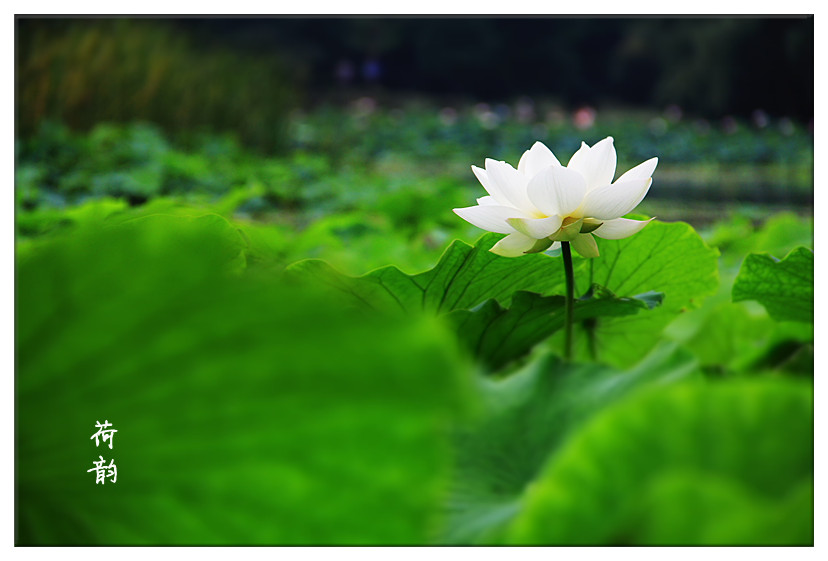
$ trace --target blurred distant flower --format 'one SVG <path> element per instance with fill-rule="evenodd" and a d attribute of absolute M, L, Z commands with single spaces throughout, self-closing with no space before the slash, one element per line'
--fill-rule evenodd
<path fill-rule="evenodd" d="M 500 123 L 500 119 L 496 113 L 490 111 L 482 114 L 479 117 L 480 124 L 486 129 L 491 130 L 497 128 L 498 124 Z"/>
<path fill-rule="evenodd" d="M 754 124 L 757 128 L 764 128 L 768 126 L 769 122 L 769 117 L 766 112 L 760 109 L 755 109 L 752 114 L 751 117 Z"/>
<path fill-rule="evenodd" d="M 376 58 L 372 58 L 367 60 L 363 63 L 362 70 L 363 77 L 366 81 L 370 82 L 374 82 L 380 79 L 382 70 L 380 62 Z"/>
<path fill-rule="evenodd" d="M 490 130 L 495 129 L 501 121 L 497 113 L 493 112 L 488 104 L 484 103 L 477 103 L 474 108 L 474 114 L 483 128 Z"/>
<path fill-rule="evenodd" d="M 781 132 L 785 135 L 792 135 L 794 132 L 794 127 L 793 123 L 791 119 L 784 116 L 779 122 L 779 128 Z"/>
<path fill-rule="evenodd" d="M 499 119 L 502 121 L 508 120 L 511 114 L 511 110 L 508 105 L 500 103 L 495 106 L 494 110 Z"/>
<path fill-rule="evenodd" d="M 725 116 L 722 120 L 722 128 L 726 134 L 734 134 L 739 130 L 739 126 L 736 120 L 731 116 Z"/>
<path fill-rule="evenodd" d="M 335 74 L 337 79 L 340 83 L 347 84 L 353 80 L 355 72 L 355 65 L 349 60 L 341 60 L 336 64 Z"/>
<path fill-rule="evenodd" d="M 535 119 L 534 103 L 529 97 L 521 97 L 516 103 L 515 108 L 515 112 L 517 120 L 522 123 L 529 123 Z"/>
<path fill-rule="evenodd" d="M 444 107 L 439 113 L 439 118 L 441 122 L 444 126 L 450 126 L 456 123 L 458 116 L 456 109 L 449 107 Z"/>
<path fill-rule="evenodd" d="M 565 168 L 544 144 L 537 142 L 521 158 L 516 169 L 506 162 L 485 159 L 485 170 L 472 165 L 472 170 L 489 195 L 477 200 L 478 206 L 453 209 L 461 218 L 482 229 L 507 235 L 490 250 L 496 254 L 511 257 L 543 251 L 564 241 L 570 242 L 577 252 L 588 258 L 598 256 L 598 248 L 592 234 L 607 239 L 622 239 L 637 233 L 649 222 L 619 218 L 635 208 L 647 194 L 658 159 L 653 158 L 631 169 L 613 182 L 617 159 L 612 137 L 608 137 L 590 147 L 584 142 Z"/>
<path fill-rule="evenodd" d="M 573 123 L 577 129 L 584 130 L 592 127 L 595 121 L 597 113 L 592 107 L 582 107 L 575 112 L 573 118 Z"/>
<path fill-rule="evenodd" d="M 371 97 L 364 97 L 357 99 L 354 103 L 354 111 L 358 117 L 362 117 L 367 116 L 371 114 L 375 111 L 377 107 L 377 103 L 375 99 Z"/>
<path fill-rule="evenodd" d="M 664 114 L 667 120 L 673 123 L 676 123 L 682 119 L 683 113 L 682 108 L 675 104 L 671 104 L 665 109 Z"/>

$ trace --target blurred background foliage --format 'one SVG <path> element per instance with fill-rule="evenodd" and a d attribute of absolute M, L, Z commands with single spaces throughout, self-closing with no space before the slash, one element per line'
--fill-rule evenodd
<path fill-rule="evenodd" d="M 16 539 L 18 544 L 424 544 L 428 543 L 805 544 L 813 542 L 813 252 L 813 18 L 478 18 L 64 19 L 17 18 L 15 177 L 16 319 Z M 566 162 L 582 140 L 591 144 L 611 134 L 618 151 L 618 174 L 655 155 L 660 159 L 652 190 L 635 212 L 659 218 L 632 239 L 600 242 L 603 261 L 575 260 L 581 304 L 598 281 L 604 305 L 634 305 L 633 314 L 586 318 L 576 326 L 576 364 L 560 362 L 560 334 L 493 350 L 458 332 L 457 318 L 478 322 L 487 310 L 507 319 L 501 330 L 544 315 L 531 306 L 557 301 L 562 276 L 558 259 L 544 254 L 511 261 L 487 252 L 494 239 L 450 212 L 484 194 L 468 167 L 489 157 L 514 163 L 538 139 Z M 108 419 L 119 429 L 111 455 L 119 466 L 118 484 L 98 486 L 86 471 L 100 451 L 89 441 L 95 422 Z M 779 303 L 760 291 L 762 266 L 795 275 L 797 316 L 778 314 Z"/>
<path fill-rule="evenodd" d="M 44 119 L 61 121 L 78 130 L 87 130 L 100 121 L 125 122 L 136 120 L 151 121 L 186 140 L 188 134 L 202 130 L 237 131 L 249 145 L 261 150 L 271 151 L 280 147 L 287 112 L 297 98 L 298 86 L 279 56 L 271 53 L 266 56 L 238 53 L 220 46 L 197 45 L 171 21 L 144 19 L 21 19 L 17 19 L 17 96 L 26 101 L 17 105 L 17 131 L 22 137 L 31 134 Z"/>
<path fill-rule="evenodd" d="M 331 99 L 343 100 L 354 91 L 369 91 L 382 97 L 411 93 L 445 99 L 507 101 L 518 95 L 547 98 L 565 106 L 681 107 L 687 115 L 717 120 L 727 115 L 748 118 L 756 110 L 806 123 L 813 118 L 813 18 L 801 17 L 770 18 L 493 18 L 406 18 L 144 19 L 17 19 L 18 97 L 27 101 L 18 107 L 18 132 L 29 135 L 43 119 L 61 119 L 74 128 L 86 129 L 98 121 L 150 120 L 170 131 L 199 128 L 237 132 L 246 143 L 261 149 L 281 148 L 279 125 L 292 107 L 306 108 Z"/>
<path fill-rule="evenodd" d="M 727 216 L 734 205 L 749 205 L 752 220 L 761 220 L 778 209 L 807 214 L 812 205 L 813 131 L 813 18 L 804 17 L 762 18 L 479 18 L 177 18 L 17 19 L 16 196 L 19 210 L 62 208 L 100 197 L 116 197 L 136 206 L 167 195 L 212 204 L 231 193 L 239 214 L 267 222 L 285 221 L 302 228 L 325 216 L 353 211 L 371 215 L 371 224 L 389 220 L 430 246 L 442 246 L 449 236 L 444 229 L 457 221 L 446 209 L 463 204 L 478 188 L 467 167 L 489 157 L 515 162 L 524 149 L 540 138 L 566 159 L 580 144 L 613 135 L 620 150 L 619 172 L 657 153 L 660 159 L 658 182 L 641 210 L 668 220 L 680 218 L 700 227 Z"/>

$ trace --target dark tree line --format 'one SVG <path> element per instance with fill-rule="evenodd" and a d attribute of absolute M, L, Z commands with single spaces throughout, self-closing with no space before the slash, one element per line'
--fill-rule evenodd
<path fill-rule="evenodd" d="M 493 99 L 526 94 L 556 98 L 565 103 L 616 103 L 657 106 L 676 103 L 689 112 L 715 117 L 727 114 L 746 115 L 756 109 L 806 120 L 813 117 L 814 58 L 813 17 L 778 17 L 664 18 L 443 17 L 439 18 L 308 18 L 179 20 L 178 24 L 194 30 L 201 41 L 222 41 L 241 49 L 279 53 L 296 67 L 311 92 L 324 93 L 337 84 L 337 65 L 352 64 L 353 82 L 368 81 L 363 77 L 364 63 L 379 63 L 379 76 L 372 80 L 392 90 Z"/>

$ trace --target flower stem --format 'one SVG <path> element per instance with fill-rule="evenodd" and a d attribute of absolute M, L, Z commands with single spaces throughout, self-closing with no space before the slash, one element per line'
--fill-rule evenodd
<path fill-rule="evenodd" d="M 574 276 L 570 246 L 570 242 L 564 241 L 561 245 L 565 271 L 566 282 L 565 325 L 564 359 L 568 361 L 572 359 L 573 339 L 574 289 Z"/>
<path fill-rule="evenodd" d="M 596 336 L 595 332 L 597 325 L 597 318 L 592 318 L 586 320 L 583 322 L 587 337 L 587 345 L 591 359 L 594 361 L 597 359 L 596 340 Z M 591 288 L 593 286 L 594 266 L 595 259 L 590 259 L 589 261 L 590 269 L 588 286 Z"/>

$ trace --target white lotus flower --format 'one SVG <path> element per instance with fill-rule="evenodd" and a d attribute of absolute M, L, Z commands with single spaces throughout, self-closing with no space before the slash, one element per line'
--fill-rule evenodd
<path fill-rule="evenodd" d="M 613 182 L 616 165 L 616 154 L 612 137 L 608 137 L 590 147 L 584 142 L 565 168 L 542 142 L 537 142 L 523 154 L 516 169 L 506 162 L 485 159 L 485 170 L 472 165 L 472 170 L 489 195 L 477 200 L 478 206 L 453 209 L 461 218 L 482 229 L 508 235 L 490 249 L 496 254 L 513 257 L 559 247 L 561 241 L 569 241 L 577 252 L 586 258 L 597 257 L 599 253 L 593 234 L 605 239 L 622 239 L 637 233 L 652 220 L 640 221 L 620 218 L 635 208 L 647 194 L 658 159 L 653 158 L 629 170 Z"/>

